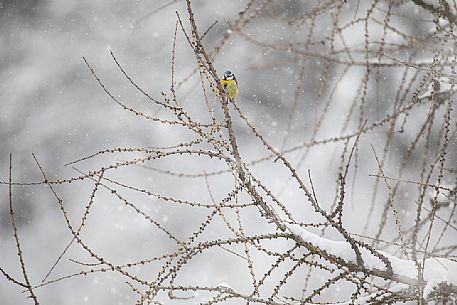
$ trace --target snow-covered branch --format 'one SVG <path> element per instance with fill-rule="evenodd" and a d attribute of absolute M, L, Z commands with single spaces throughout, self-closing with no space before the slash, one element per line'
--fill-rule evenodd
<path fill-rule="evenodd" d="M 375 250 L 377 255 L 374 255 L 372 248 L 368 249 L 363 247 L 358 248 L 362 255 L 363 266 L 358 265 L 356 255 L 350 243 L 346 241 L 336 241 L 325 238 L 313 233 L 297 224 L 287 224 L 287 229 L 296 236 L 297 243 L 302 244 L 312 252 L 319 254 L 329 262 L 345 268 L 351 269 L 355 272 L 366 272 L 373 276 L 403 284 L 417 288 L 424 287 L 424 296 L 428 297 L 439 284 L 445 283 L 449 286 L 452 293 L 457 294 L 457 262 L 449 259 L 436 257 L 429 257 L 420 262 L 421 266 L 419 270 L 417 263 L 411 260 L 402 259 L 380 250 Z M 392 271 L 388 270 L 384 261 L 380 259 L 380 255 L 389 261 Z M 418 279 L 418 274 L 422 274 L 422 279 Z"/>

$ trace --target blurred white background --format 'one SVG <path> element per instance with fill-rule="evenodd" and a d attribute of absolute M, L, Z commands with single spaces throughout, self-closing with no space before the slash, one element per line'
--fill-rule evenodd
<path fill-rule="evenodd" d="M 169 93 L 171 77 L 171 55 L 177 10 L 187 25 L 187 12 L 183 1 L 141 1 L 3 0 L 0 19 L 0 181 L 7 181 L 9 152 L 13 154 L 13 180 L 24 182 L 43 179 L 30 153 L 35 153 L 51 180 L 79 175 L 66 163 L 101 150 L 116 147 L 140 147 L 174 145 L 193 138 L 188 131 L 147 121 L 138 117 L 111 101 L 90 73 L 83 60 L 83 55 L 113 94 L 127 105 L 150 115 L 162 115 L 158 108 L 136 91 L 122 75 L 110 55 L 111 50 L 129 74 L 147 93 L 160 100 L 162 92 Z M 355 132 L 360 125 L 359 117 L 347 115 L 360 89 L 365 67 L 354 65 L 344 74 L 345 65 L 327 62 L 323 56 L 343 47 L 342 40 L 328 41 L 333 26 L 331 13 L 316 19 L 308 56 L 287 51 L 288 43 L 305 44 L 308 32 L 291 32 L 287 21 L 298 17 L 313 5 L 304 1 L 272 1 L 257 18 L 243 29 L 243 33 L 232 33 L 214 62 L 219 73 L 229 69 L 236 74 L 240 87 L 238 103 L 247 116 L 275 147 L 282 150 L 311 140 L 314 128 L 322 122 L 322 127 L 314 138 L 319 139 Z M 175 244 L 101 188 L 82 236 L 99 253 L 117 264 L 148 258 L 175 249 Z M 31 187 L 14 186 L 13 196 L 26 264 L 32 282 L 38 285 L 72 237 L 47 185 Z M 133 304 L 137 298 L 121 277 L 103 273 L 61 281 L 36 290 L 42 304 Z M 358 159 L 358 173 L 347 190 L 348 211 L 343 216 L 354 232 L 362 232 L 371 203 L 373 179 L 367 176 L 378 171 L 370 145 L 383 151 L 385 128 L 372 131 L 368 140 L 362 138 Z M 336 177 L 344 142 L 294 152 L 288 156 L 304 178 L 311 169 L 317 193 L 324 207 L 329 208 L 333 202 Z M 134 167 L 115 171 L 110 177 L 153 192 L 184 199 L 210 203 L 210 197 L 203 180 L 183 179 L 176 183 L 174 178 L 148 169 Z M 194 232 L 209 212 L 171 204 L 125 190 L 124 194 L 183 240 Z M 210 51 L 220 40 L 248 1 L 200 1 L 192 1 L 200 32 L 206 30 L 215 20 L 219 21 L 205 38 L 204 44 Z M 220 261 L 218 252 L 200 260 L 189 266 L 188 282 L 197 281 L 207 286 L 228 281 L 242 291 L 249 282 L 245 269 L 238 271 L 236 261 Z M 273 162 L 253 167 L 254 174 L 306 221 L 314 220 L 306 200 L 289 178 L 289 174 Z M 384 116 L 392 107 L 402 76 L 402 69 L 380 71 L 367 88 L 365 116 L 371 123 Z M 0 188 L 0 266 L 16 277 L 21 278 L 10 222 L 7 185 Z M 79 222 L 94 185 L 88 180 L 74 185 L 56 186 L 75 224 Z M 181 101 L 195 117 L 205 120 L 205 109 L 196 75 L 177 91 Z M 246 163 L 264 156 L 266 151 L 240 121 L 234 121 L 242 155 Z M 178 83 L 196 68 L 195 59 L 182 33 L 178 31 L 176 61 L 176 74 Z M 91 262 L 90 257 L 75 243 L 52 274 L 52 279 L 85 269 L 68 258 Z M 396 171 L 413 135 L 406 133 L 394 138 L 385 172 Z M 0 276 L 0 305 L 29 304 L 24 292 Z M 153 163 L 155 168 L 186 173 L 201 173 L 200 163 L 184 157 Z M 392 24 L 412 35 L 426 34 L 434 24 L 392 16 Z M 372 1 L 353 1 L 348 4 L 339 16 L 340 25 L 365 15 Z M 365 40 L 363 24 L 355 24 L 342 33 L 350 47 L 362 49 Z M 409 212 L 416 208 L 408 200 L 408 185 L 398 195 L 402 221 L 412 222 Z M 208 180 L 217 198 L 222 198 L 231 187 L 229 178 L 212 177 Z M 119 159 L 111 155 L 78 164 L 78 168 L 86 172 Z M 257 221 L 256 211 L 252 210 L 244 216 L 252 225 L 247 234 L 267 230 L 268 225 Z M 383 36 L 382 26 L 373 22 L 369 26 L 370 39 L 377 41 Z M 216 224 L 208 229 L 207 238 L 222 237 L 228 234 Z M 381 205 L 375 207 L 375 216 L 382 212 L 386 191 L 384 187 L 378 194 Z M 423 42 L 421 51 L 425 60 L 430 59 L 431 45 Z M 421 16 L 415 6 L 404 4 L 405 14 Z M 205 161 L 206 170 L 222 169 L 221 162 Z M 249 37 L 273 46 L 283 45 L 282 50 L 251 43 Z M 402 42 L 402 38 L 389 32 L 386 39 L 392 44 Z M 382 19 L 385 5 L 381 4 L 372 14 Z M 137 273 L 148 278 L 151 270 L 138 268 Z M 356 61 L 363 62 L 365 54 L 354 52 Z M 329 99 L 331 106 L 322 121 L 321 116 Z M 418 174 L 412 166 L 404 172 L 413 176 Z M 389 219 L 386 232 L 394 232 L 395 228 Z M 259 256 L 255 261 L 261 266 L 265 259 Z M 300 67 L 305 67 L 304 77 L 300 78 Z"/>

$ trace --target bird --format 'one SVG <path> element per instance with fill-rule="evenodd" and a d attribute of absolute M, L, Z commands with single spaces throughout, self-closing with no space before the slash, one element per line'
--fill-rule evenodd
<path fill-rule="evenodd" d="M 229 98 L 233 100 L 237 97 L 239 91 L 238 88 L 238 84 L 235 76 L 231 71 L 227 70 L 226 72 L 225 70 L 223 77 L 220 81 L 220 83 L 223 88 L 228 95 Z"/>

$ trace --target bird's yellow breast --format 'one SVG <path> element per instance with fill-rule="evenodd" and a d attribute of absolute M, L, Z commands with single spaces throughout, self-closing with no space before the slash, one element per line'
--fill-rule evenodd
<path fill-rule="evenodd" d="M 220 82 L 225 91 L 228 95 L 230 99 L 235 99 L 238 94 L 238 86 L 236 81 L 234 80 L 225 80 L 221 79 Z"/>

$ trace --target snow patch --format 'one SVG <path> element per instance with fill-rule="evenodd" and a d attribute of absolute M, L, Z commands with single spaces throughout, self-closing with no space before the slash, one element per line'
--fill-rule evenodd
<path fill-rule="evenodd" d="M 350 244 L 345 241 L 333 241 L 308 231 L 296 224 L 285 224 L 293 234 L 300 236 L 303 240 L 328 253 L 352 263 L 357 263 L 356 255 Z M 423 276 L 427 284 L 427 296 L 438 283 L 445 282 L 449 284 L 457 286 L 457 263 L 448 259 L 442 258 L 426 258 L 424 265 Z M 378 250 L 377 252 L 387 258 L 391 263 L 394 274 L 416 279 L 418 274 L 418 270 L 414 261 L 400 258 L 383 251 Z M 359 247 L 364 263 L 366 268 L 387 271 L 387 267 L 379 258 L 375 256 L 365 248 Z"/>

